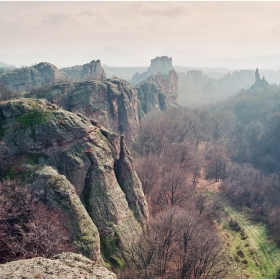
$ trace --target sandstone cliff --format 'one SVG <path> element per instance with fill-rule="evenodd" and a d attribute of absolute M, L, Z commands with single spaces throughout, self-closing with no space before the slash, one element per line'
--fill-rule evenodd
<path fill-rule="evenodd" d="M 100 60 L 92 60 L 91 62 L 83 65 L 79 65 L 71 67 L 63 68 L 62 71 L 66 73 L 69 77 L 79 81 L 88 80 L 97 80 L 101 81 L 101 80 L 105 79 L 105 72 L 101 65 L 101 64 Z"/>
<path fill-rule="evenodd" d="M 57 85 L 50 91 L 40 95 L 36 95 L 37 98 L 43 98 L 58 105 L 62 108 L 69 111 L 82 114 L 90 118 L 96 119 L 99 123 L 115 132 L 125 135 L 128 140 L 133 139 L 136 133 L 138 122 L 139 124 L 138 113 L 138 108 L 137 91 L 127 82 L 117 78 L 100 81 L 93 80 L 78 83 Z"/>
<path fill-rule="evenodd" d="M 175 70 L 171 70 L 168 75 L 159 73 L 159 74 L 150 77 L 146 80 L 140 83 L 135 87 L 137 91 L 139 103 L 139 109 L 138 107 L 139 115 L 139 119 L 141 119 L 149 112 L 153 110 L 163 110 L 172 104 L 176 103 L 178 100 L 178 77 Z"/>
<path fill-rule="evenodd" d="M 58 83 L 66 79 L 67 79 L 67 75 L 55 66 L 47 62 L 43 62 L 38 64 L 31 67 L 26 67 L 20 68 L 4 74 L 0 75 L 0 83 L 4 83 L 7 87 L 13 90 L 22 91 L 35 87 L 41 86 L 45 83 L 49 83 L 50 82 L 54 83 Z"/>
<path fill-rule="evenodd" d="M 174 69 L 172 65 L 172 60 L 171 56 L 169 59 L 167 56 L 163 56 L 161 57 L 155 57 L 157 58 L 151 60 L 151 62 L 150 66 L 147 70 L 147 72 L 144 72 L 140 74 L 137 72 L 132 78 L 132 84 L 135 85 L 140 82 L 145 80 L 151 76 L 154 75 L 159 74 L 157 73 L 167 74 Z"/>
<path fill-rule="evenodd" d="M 118 144 L 118 136 L 80 114 L 76 115 L 68 111 L 60 110 L 46 100 L 26 99 L 13 100 L 0 103 L 0 138 L 2 145 L 6 146 L 5 157 L 12 167 L 9 174 L 19 177 L 48 204 L 65 213 L 71 223 L 70 231 L 74 242 L 82 254 L 90 258 L 97 264 L 100 260 L 100 248 L 104 257 L 112 262 L 118 262 L 121 255 L 119 248 L 124 248 L 131 235 L 140 231 L 141 227 L 138 221 L 143 222 L 148 215 L 147 204 L 144 197 L 141 184 L 134 170 L 132 158 L 124 151 L 125 147 L 123 141 L 120 148 Z M 115 161 L 120 161 L 122 168 L 115 168 Z M 131 193 L 135 194 L 132 198 Z"/>
<path fill-rule="evenodd" d="M 50 259 L 39 257 L 31 259 L 19 260 L 0 265 L 0 271 L 1 279 L 37 279 L 77 279 L 81 278 L 86 279 L 112 279 L 116 278 L 116 275 L 101 265 L 97 265 L 92 261 L 81 255 L 72 253 L 63 253 L 58 255 L 57 255 Z"/>

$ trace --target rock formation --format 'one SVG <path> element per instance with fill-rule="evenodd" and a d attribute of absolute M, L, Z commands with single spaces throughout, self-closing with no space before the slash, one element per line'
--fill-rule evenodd
<path fill-rule="evenodd" d="M 156 57 L 156 58 L 151 60 L 151 64 L 147 71 L 148 73 L 153 75 L 154 74 L 160 73 L 164 74 L 168 74 L 169 72 L 169 71 L 173 70 L 172 62 L 172 58 L 170 57 L 169 59 L 167 56 L 164 56 L 160 57 Z"/>
<path fill-rule="evenodd" d="M 157 58 L 151 60 L 151 64 L 147 71 L 140 74 L 137 72 L 132 78 L 132 84 L 135 85 L 140 82 L 145 80 L 150 76 L 158 74 L 158 73 L 167 74 L 174 69 L 172 65 L 172 60 L 171 56 L 169 59 L 167 56 L 163 56 L 161 57 L 155 57 Z"/>
<path fill-rule="evenodd" d="M 49 101 L 58 105 L 62 108 L 69 111 L 82 114 L 90 118 L 95 119 L 101 124 L 117 133 L 124 134 L 129 140 L 134 138 L 139 120 L 138 117 L 138 108 L 137 91 L 127 82 L 117 78 L 100 81 L 88 81 L 71 84 L 64 84 L 56 86 L 50 91 L 41 95 L 36 95 L 36 97 L 47 99 Z"/>
<path fill-rule="evenodd" d="M 134 162 L 132 157 L 125 143 L 124 137 L 122 134 L 121 138 L 120 149 L 120 158 L 115 160 L 115 166 L 114 166 L 117 179 L 121 188 L 125 192 L 128 203 L 134 214 L 136 218 L 144 223 L 148 218 L 146 209 L 147 207 L 144 195 L 142 190 L 142 186 L 139 179 L 134 167 Z"/>
<path fill-rule="evenodd" d="M 260 80 L 260 76 L 258 68 L 257 68 L 255 72 L 255 76 L 256 82 L 259 82 Z"/>
<path fill-rule="evenodd" d="M 41 86 L 45 83 L 49 83 L 50 82 L 54 83 L 58 83 L 66 79 L 67 79 L 67 75 L 55 66 L 47 62 L 43 62 L 38 64 L 31 67 L 26 67 L 20 68 L 4 74 L 0 75 L 0 83 L 4 83 L 7 87 L 13 90 L 22 91 L 35 87 Z"/>
<path fill-rule="evenodd" d="M 101 265 L 97 265 L 91 260 L 79 254 L 71 253 L 63 253 L 53 257 L 49 259 L 40 257 L 9 262 L 4 264 L 0 264 L 0 274 L 2 279 L 14 279 L 12 278 L 21 279 L 39 279 L 75 279 L 79 278 L 88 279 L 112 279 L 116 278 L 116 275 Z"/>
<path fill-rule="evenodd" d="M 63 110 L 58 110 L 56 106 L 45 100 L 27 99 L 2 102 L 0 106 L 0 131 L 1 143 L 6 146 L 5 158 L 8 162 L 22 171 L 13 175 L 19 177 L 48 204 L 65 213 L 71 223 L 70 231 L 75 244 L 81 253 L 90 258 L 97 264 L 100 259 L 100 247 L 107 260 L 118 262 L 120 255 L 119 247 L 124 247 L 131 235 L 140 231 L 141 227 L 138 221 L 143 222 L 148 216 L 147 206 L 140 182 L 134 170 L 132 158 L 124 150 L 123 139 L 120 149 L 117 140 L 118 136 L 100 125 L 80 114 L 79 115 Z M 115 161 L 120 161 L 121 168 L 115 168 Z M 132 199 L 131 193 L 136 194 Z"/>
<path fill-rule="evenodd" d="M 25 94 L 25 97 L 32 97 L 45 99 L 56 104 L 65 110 L 76 113 L 80 113 L 92 119 L 97 120 L 100 124 L 121 135 L 124 134 L 127 140 L 130 141 L 135 138 L 140 117 L 154 109 L 164 110 L 171 103 L 177 102 L 178 82 L 178 76 L 174 70 L 168 72 L 168 74 L 158 74 L 138 85 L 135 88 L 124 80 L 118 78 L 104 79 L 104 71 L 99 60 L 84 65 L 71 67 L 63 69 L 63 74 L 73 78 L 78 77 L 78 80 L 88 79 L 88 81 L 69 83 L 62 83 L 54 86 L 48 90 L 35 91 Z M 172 59 L 167 57 L 153 59 L 149 71 L 149 75 L 161 69 L 164 73 L 168 69 L 172 68 Z"/>
<path fill-rule="evenodd" d="M 260 77 L 260 76 L 258 68 L 257 68 L 255 72 L 255 82 L 253 86 L 248 90 L 251 91 L 252 91 L 258 88 L 264 89 L 263 88 L 269 87 L 269 83 L 265 80 L 265 78 L 264 76 L 261 80 Z"/>
<path fill-rule="evenodd" d="M 228 73 L 222 77 L 218 79 L 211 78 L 206 75 L 204 75 L 202 71 L 196 70 L 192 70 L 187 72 L 187 74 L 183 73 L 178 73 L 179 77 L 178 81 L 179 87 L 179 99 L 181 104 L 191 105 L 204 104 L 215 102 L 226 98 L 242 89 L 249 89 L 254 82 L 255 78 L 254 72 L 251 70 L 247 70 L 233 71 L 232 73 Z"/>
<path fill-rule="evenodd" d="M 66 73 L 69 77 L 74 79 L 78 81 L 91 80 L 97 80 L 101 81 L 101 80 L 105 79 L 105 72 L 101 65 L 101 64 L 100 60 L 92 60 L 91 62 L 83 65 L 73 66 L 74 67 L 63 68 L 62 71 Z"/>
<path fill-rule="evenodd" d="M 139 119 L 141 119 L 149 112 L 153 110 L 162 110 L 166 109 L 169 105 L 177 102 L 178 98 L 178 77 L 175 70 L 171 70 L 168 75 L 159 73 L 159 74 L 150 77 L 146 80 L 140 83 L 135 87 L 138 93 L 139 107 L 138 109 L 139 113 Z"/>

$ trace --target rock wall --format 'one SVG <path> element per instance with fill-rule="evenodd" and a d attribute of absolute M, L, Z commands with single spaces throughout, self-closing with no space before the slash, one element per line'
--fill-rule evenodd
<path fill-rule="evenodd" d="M 159 74 L 150 77 L 146 80 L 138 84 L 135 88 L 136 88 L 139 102 L 139 109 L 138 107 L 139 115 L 139 119 L 141 119 L 148 113 L 153 110 L 163 110 L 172 104 L 176 103 L 178 100 L 178 77 L 175 70 L 171 70 L 168 75 L 159 73 Z"/>
<path fill-rule="evenodd" d="M 82 114 L 90 118 L 95 119 L 101 124 L 117 133 L 124 134 L 128 140 L 133 139 L 136 133 L 139 121 L 138 114 L 138 108 L 137 91 L 127 82 L 117 78 L 100 81 L 95 80 L 71 84 L 65 84 L 56 86 L 50 91 L 41 95 L 36 95 L 36 97 L 47 99 L 49 101 L 58 105 L 62 108 L 69 111 Z"/>
<path fill-rule="evenodd" d="M 38 64 L 31 67 L 26 67 L 20 68 L 4 74 L 0 75 L 0 83 L 4 83 L 7 87 L 13 90 L 19 91 L 23 91 L 31 88 L 41 86 L 45 83 L 53 82 L 54 83 L 58 83 L 66 79 L 67 79 L 67 75 L 55 66 L 47 62 L 43 62 Z"/>
<path fill-rule="evenodd" d="M 80 65 L 66 68 L 62 68 L 62 71 L 68 75 L 69 77 L 74 79 L 78 81 L 91 80 L 97 80 L 101 81 L 101 80 L 105 79 L 105 72 L 101 65 L 101 64 L 100 60 L 92 60 L 91 62 L 83 65 Z"/>
<path fill-rule="evenodd" d="M 174 69 L 172 65 L 172 60 L 171 56 L 170 58 L 166 56 L 161 56 L 163 57 L 155 57 L 157 58 L 151 60 L 151 62 L 150 66 L 147 71 L 140 74 L 137 72 L 132 78 L 132 84 L 135 85 L 140 82 L 145 80 L 151 76 L 153 75 L 157 75 L 158 73 L 167 74 Z"/>
<path fill-rule="evenodd" d="M 260 89 L 264 89 L 269 87 L 270 86 L 268 82 L 266 81 L 264 75 L 262 79 L 261 80 L 259 72 L 258 67 L 255 72 L 255 83 L 250 87 L 249 92 L 252 91 L 253 91 L 259 88 Z"/>
<path fill-rule="evenodd" d="M 79 251 L 97 263 L 100 259 L 100 248 L 105 257 L 112 261 L 117 262 L 121 254 L 120 248 L 125 248 L 126 243 L 130 236 L 140 231 L 141 227 L 139 221 L 143 222 L 148 216 L 147 204 L 142 189 L 141 183 L 136 175 L 132 163 L 129 170 L 115 169 L 115 161 L 121 160 L 126 162 L 126 155 L 118 152 L 123 149 L 118 147 L 117 135 L 111 132 L 80 114 L 79 116 L 64 110 L 57 110 L 57 106 L 53 105 L 46 100 L 26 99 L 7 101 L 0 104 L 0 132 L 2 144 L 7 147 L 5 157 L 13 162 L 13 166 L 17 165 L 21 172 L 13 175 L 26 179 L 29 187 L 36 191 L 38 195 L 43 197 L 46 202 L 66 214 L 71 224 L 70 231 Z M 133 178 L 133 183 L 129 185 L 130 189 L 122 187 L 127 177 Z M 139 194 L 134 198 L 135 204 L 131 203 L 130 192 Z M 141 211 L 136 209 L 134 205 L 141 205 Z"/>

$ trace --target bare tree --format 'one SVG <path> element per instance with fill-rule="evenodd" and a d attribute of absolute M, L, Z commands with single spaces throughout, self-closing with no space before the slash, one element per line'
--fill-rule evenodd
<path fill-rule="evenodd" d="M 178 213 L 177 226 L 180 230 L 178 242 L 178 256 L 177 260 L 178 270 L 178 278 L 209 278 L 221 278 L 228 272 L 223 265 L 224 258 L 222 254 L 222 246 L 210 220 L 203 216 L 190 212 L 182 211 Z"/>
<path fill-rule="evenodd" d="M 48 208 L 41 202 L 36 200 L 27 188 L 14 181 L 2 181 L 0 184 L 0 202 L 1 206 L 0 211 L 0 263 L 25 258 L 30 258 L 40 256 L 49 257 L 55 254 L 65 251 L 76 251 L 71 243 L 70 233 L 67 227 L 66 219 L 61 213 Z"/>
<path fill-rule="evenodd" d="M 183 204 L 188 198 L 188 188 L 186 184 L 186 177 L 184 171 L 181 170 L 176 168 L 172 170 L 164 170 L 163 168 L 162 175 L 161 191 L 165 201 L 165 204 L 173 206 L 177 205 L 178 206 Z"/>

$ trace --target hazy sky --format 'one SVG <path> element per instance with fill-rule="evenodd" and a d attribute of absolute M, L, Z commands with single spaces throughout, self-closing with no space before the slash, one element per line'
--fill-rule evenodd
<path fill-rule="evenodd" d="M 186 51 L 189 55 L 207 58 L 214 58 L 226 56 L 234 58 L 257 55 L 275 54 L 280 52 L 280 2 L 0 2 L 0 61 L 16 64 L 29 64 L 45 60 L 60 66 L 68 66 L 85 63 L 93 59 L 101 58 L 102 63 L 121 66 L 148 65 L 151 58 L 162 55 L 178 54 L 178 58 Z M 175 64 L 181 64 L 174 57 Z"/>

